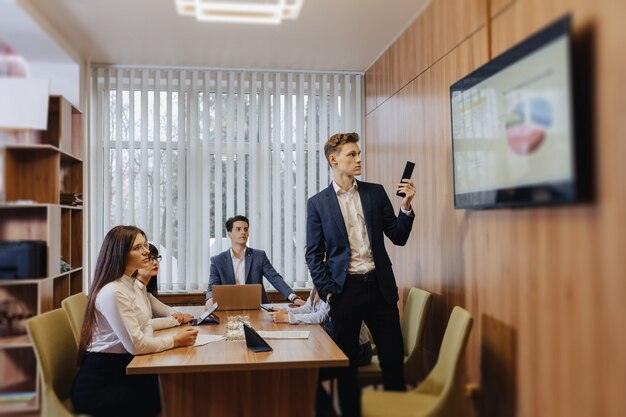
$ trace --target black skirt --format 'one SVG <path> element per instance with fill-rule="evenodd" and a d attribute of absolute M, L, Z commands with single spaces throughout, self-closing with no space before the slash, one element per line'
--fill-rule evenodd
<path fill-rule="evenodd" d="M 124 416 L 143 417 L 154 417 L 160 413 L 161 407 L 158 375 L 126 375 L 126 367 L 134 357 L 130 354 L 98 353 L 87 353 L 84 357 L 79 371 L 74 381 L 72 389 L 72 402 L 76 413 L 84 413 L 99 417 L 120 417 Z"/>

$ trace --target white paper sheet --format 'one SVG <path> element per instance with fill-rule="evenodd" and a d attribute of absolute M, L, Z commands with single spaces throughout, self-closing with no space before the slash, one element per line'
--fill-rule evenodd
<path fill-rule="evenodd" d="M 308 339 L 310 331 L 256 331 L 260 336 L 267 339 Z"/>
<path fill-rule="evenodd" d="M 265 303 L 261 305 L 264 306 L 268 308 L 277 308 L 281 310 L 287 310 L 290 303 Z"/>
<path fill-rule="evenodd" d="M 194 345 L 195 347 L 204 345 L 209 343 L 218 341 L 224 339 L 224 335 L 213 335 L 199 334 Z"/>

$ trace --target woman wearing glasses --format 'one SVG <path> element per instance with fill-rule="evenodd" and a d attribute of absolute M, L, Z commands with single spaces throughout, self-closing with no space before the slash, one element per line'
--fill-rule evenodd
<path fill-rule="evenodd" d="M 157 416 L 161 409 L 158 379 L 157 375 L 126 375 L 126 367 L 135 355 L 151 353 L 194 344 L 198 333 L 196 329 L 190 328 L 182 329 L 173 336 L 155 336 L 151 322 L 152 312 L 144 294 L 146 288 L 136 278 L 138 270 L 146 267 L 149 262 L 149 252 L 144 232 L 133 226 L 116 226 L 108 232 L 104 239 L 96 264 L 79 345 L 81 364 L 72 388 L 72 401 L 75 412 L 99 416 Z"/>
<path fill-rule="evenodd" d="M 149 247 L 149 264 L 143 268 L 138 269 L 137 279 L 141 281 L 144 286 L 147 298 L 152 310 L 152 325 L 154 330 L 166 328 L 188 323 L 194 318 L 192 315 L 178 312 L 171 307 L 163 303 L 157 299 L 158 293 L 157 277 L 159 269 L 159 263 L 161 259 L 157 248 L 152 243 L 148 243 Z"/>

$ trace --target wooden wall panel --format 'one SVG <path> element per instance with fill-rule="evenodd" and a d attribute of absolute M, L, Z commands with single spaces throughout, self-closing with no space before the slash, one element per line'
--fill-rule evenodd
<path fill-rule="evenodd" d="M 594 142 L 596 158 L 597 201 L 593 206 L 583 209 L 550 211 L 556 218 L 541 227 L 547 232 L 556 229 L 559 233 L 545 238 L 549 246 L 560 248 L 557 259 L 544 261 L 551 270 L 538 272 L 541 278 L 559 277 L 548 284 L 541 280 L 544 300 L 558 307 L 537 337 L 546 342 L 538 347 L 544 352 L 530 359 L 542 364 L 547 377 L 536 382 L 531 375 L 520 375 L 522 395 L 527 396 L 538 406 L 545 402 L 552 415 L 624 415 L 626 401 L 620 396 L 606 394 L 615 384 L 623 385 L 626 380 L 623 354 L 618 353 L 626 341 L 625 337 L 614 331 L 618 319 L 609 310 L 618 311 L 621 302 L 610 303 L 611 294 L 624 293 L 623 274 L 624 265 L 617 255 L 610 256 L 615 247 L 624 247 L 624 239 L 614 226 L 624 216 L 626 201 L 623 193 L 616 192 L 616 178 L 626 178 L 626 173 L 618 155 L 622 141 L 609 132 L 619 125 L 619 114 L 626 110 L 624 103 L 609 104 L 616 85 L 623 83 L 620 76 L 611 72 L 622 53 L 625 35 L 621 22 L 626 15 L 618 12 L 617 3 L 607 2 L 563 1 L 543 2 L 535 0 L 517 2 L 492 21 L 492 49 L 496 55 L 546 24 L 568 12 L 572 14 L 574 27 L 573 36 L 575 50 L 589 48 L 581 53 L 596 61 L 590 64 L 578 61 L 576 71 L 586 71 L 579 66 L 589 65 L 593 70 L 581 78 L 582 84 L 575 85 L 575 100 L 590 100 L 584 116 L 594 120 L 595 127 L 584 140 Z M 604 369 L 598 367 L 606 357 L 621 360 L 621 366 L 607 363 Z M 597 352 L 611 351 L 615 354 L 593 360 Z M 581 93 L 581 89 L 592 89 L 591 98 Z M 622 309 L 617 315 L 623 316 L 626 310 Z M 536 323 L 526 323 L 529 329 Z M 612 48 L 612 53 L 602 53 Z"/>
<path fill-rule="evenodd" d="M 475 321 L 468 347 L 465 366 L 467 380 L 481 386 L 467 415 L 494 416 L 626 416 L 626 355 L 625 308 L 626 231 L 626 140 L 626 129 L 621 119 L 626 112 L 626 97 L 623 93 L 623 76 L 626 72 L 626 26 L 626 2 L 614 0 L 570 1 L 514 0 L 510 2 L 492 0 L 491 6 L 501 7 L 488 26 L 483 27 L 434 62 L 432 56 L 454 37 L 452 25 L 436 24 L 443 18 L 434 12 L 453 2 L 435 0 L 423 17 L 408 29 L 415 30 L 421 24 L 431 35 L 424 46 L 399 39 L 388 52 L 408 54 L 413 47 L 417 62 L 428 62 L 425 70 L 414 69 L 420 74 L 394 92 L 404 74 L 390 68 L 392 95 L 366 116 L 365 180 L 383 183 L 390 195 L 405 159 L 416 161 L 414 176 L 417 192 L 414 204 L 416 215 L 413 232 L 405 248 L 388 245 L 403 301 L 409 288 L 415 285 L 435 293 L 432 313 L 425 328 L 426 356 L 432 365 L 452 307 L 461 304 L 473 314 Z M 592 143 L 596 169 L 596 198 L 594 203 L 563 207 L 485 211 L 454 210 L 452 196 L 449 85 L 487 60 L 490 48 L 495 56 L 568 11 L 573 14 L 575 50 L 588 58 L 576 72 L 583 73 L 574 98 L 582 102 L 590 129 L 576 132 Z M 394 207 L 399 208 L 400 200 L 392 196 Z"/>
<path fill-rule="evenodd" d="M 399 286 L 405 291 L 416 284 L 435 293 L 434 314 L 426 329 L 426 346 L 431 364 L 435 360 L 441 339 L 452 305 L 466 305 L 464 283 L 457 278 L 463 278 L 463 227 L 468 228 L 463 222 L 463 213 L 452 210 L 450 151 L 451 143 L 449 134 L 448 87 L 451 82 L 487 61 L 487 32 L 483 28 L 449 55 L 417 78 L 366 118 L 367 145 L 365 162 L 367 179 L 384 184 L 387 190 L 393 190 L 399 174 L 388 167 L 402 167 L 407 158 L 417 163 L 414 175 L 418 196 L 413 205 L 417 215 L 413 234 L 407 247 L 390 249 Z M 399 208 L 400 199 L 393 198 L 394 207 Z"/>
<path fill-rule="evenodd" d="M 379 106 L 435 62 L 440 59 L 474 32 L 485 25 L 487 13 L 487 0 L 438 0 L 432 2 L 387 51 L 366 72 L 374 71 L 376 75 L 372 78 L 376 81 L 376 87 L 371 87 L 369 93 L 366 87 L 366 102 L 372 103 L 371 94 L 376 96 L 376 106 Z M 365 113 L 370 113 L 374 109 L 368 106 Z"/>
<path fill-rule="evenodd" d="M 376 100 L 376 92 L 375 69 L 373 65 L 364 75 L 364 83 L 365 109 L 365 113 L 368 114 L 375 109 L 377 105 Z"/>
<path fill-rule="evenodd" d="M 516 0 L 490 0 L 488 1 L 489 13 L 489 17 L 493 17 L 500 13 L 506 8 L 511 6 Z"/>
<path fill-rule="evenodd" d="M 379 59 L 378 78 L 378 83 L 376 87 L 377 95 L 377 105 L 381 105 L 392 93 L 391 87 L 392 71 L 391 58 L 391 51 L 387 50 Z"/>
<path fill-rule="evenodd" d="M 602 314 L 603 323 L 593 315 L 585 319 L 603 327 L 599 332 L 602 336 L 602 348 L 599 352 L 587 352 L 586 358 L 597 353 L 595 365 L 599 368 L 595 371 L 603 377 L 602 392 L 600 397 L 605 415 L 615 416 L 626 415 L 626 396 L 623 389 L 626 384 L 626 356 L 624 352 L 626 344 L 626 336 L 623 330 L 625 317 L 624 298 L 626 291 L 625 266 L 626 196 L 626 165 L 623 160 L 626 153 L 626 126 L 623 121 L 626 110 L 626 97 L 623 86 L 626 69 L 626 55 L 623 50 L 626 43 L 626 30 L 624 23 L 626 16 L 626 2 L 615 0 L 607 2 L 605 14 L 594 22 L 607 22 L 597 29 L 597 35 L 594 43 L 597 47 L 596 59 L 598 63 L 595 78 L 597 93 L 595 114 L 597 141 L 610 141 L 610 146 L 603 146 L 598 153 L 601 188 L 600 194 L 606 203 L 602 207 L 606 220 L 601 224 L 603 241 L 602 260 L 601 268 L 588 285 L 594 288 L 593 296 L 601 297 Z M 598 281 L 604 284 L 600 290 L 596 284 Z"/>
<path fill-rule="evenodd" d="M 498 55 L 546 25 L 567 13 L 572 11 L 570 1 L 562 0 L 556 0 L 545 2 L 538 0 L 517 0 L 507 9 L 491 20 L 491 27 L 492 31 L 491 42 L 492 52 L 494 57 Z M 582 14 L 576 13 L 574 17 L 575 22 L 582 18 Z"/>

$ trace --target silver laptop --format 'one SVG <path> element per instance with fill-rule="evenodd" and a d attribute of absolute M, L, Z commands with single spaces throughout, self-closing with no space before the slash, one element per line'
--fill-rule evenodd
<path fill-rule="evenodd" d="M 213 302 L 218 302 L 220 311 L 231 310 L 260 309 L 262 291 L 261 284 L 247 284 L 245 285 L 213 285 L 212 290 L 212 296 Z"/>

